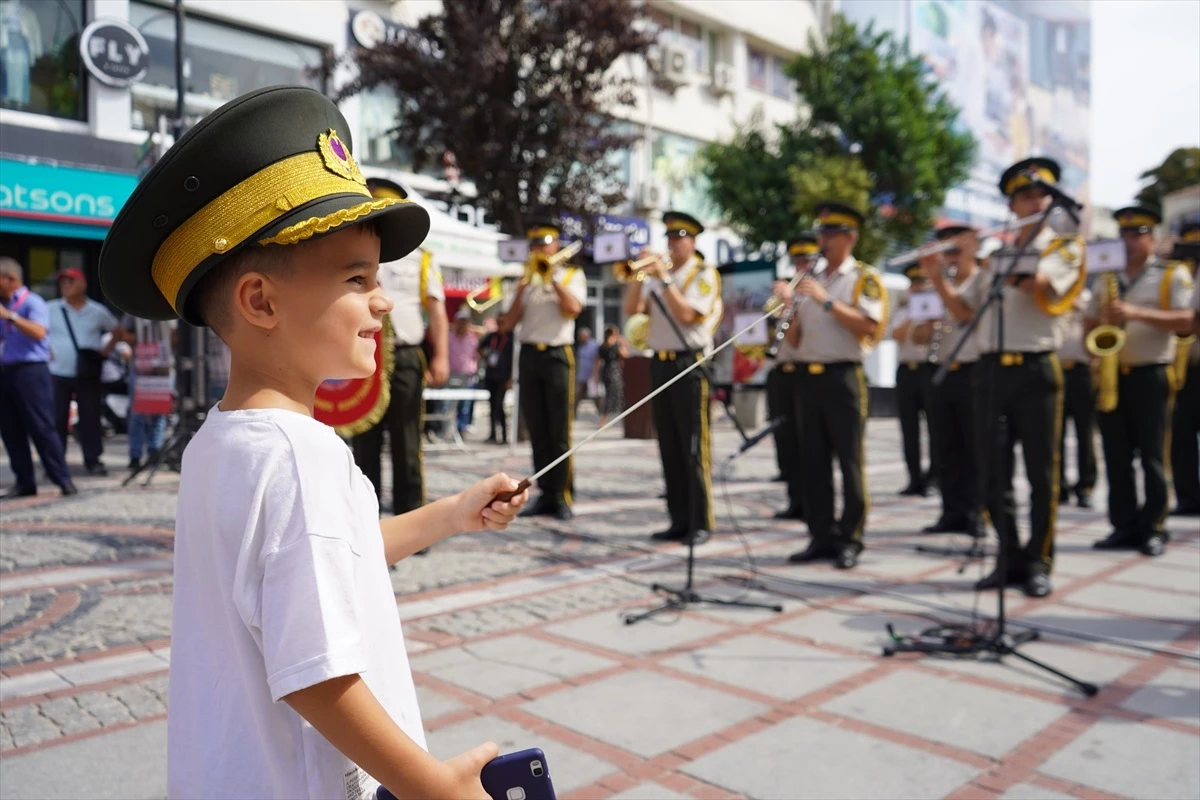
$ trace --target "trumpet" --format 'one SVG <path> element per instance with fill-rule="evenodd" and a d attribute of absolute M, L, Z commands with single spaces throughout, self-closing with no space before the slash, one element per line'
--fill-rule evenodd
<path fill-rule="evenodd" d="M 583 248 L 583 243 L 577 240 L 553 255 L 548 255 L 541 253 L 532 254 L 525 268 L 525 281 L 529 282 L 532 277 L 538 277 L 544 283 L 551 277 L 555 268 L 566 262 Z"/>
<path fill-rule="evenodd" d="M 481 302 L 478 298 L 492 289 L 490 281 L 469 292 L 465 299 L 466 304 L 477 313 L 483 313 L 504 299 L 504 295 L 498 292 L 495 296 Z"/>
<path fill-rule="evenodd" d="M 620 283 L 626 283 L 631 281 L 642 282 L 646 279 L 646 269 L 658 261 L 668 258 L 658 254 L 653 254 L 634 261 L 624 261 L 614 263 L 612 268 L 615 279 Z"/>
<path fill-rule="evenodd" d="M 1097 358 L 1097 410 L 1103 412 L 1112 412 L 1118 406 L 1118 356 L 1125 343 L 1126 335 L 1123 329 L 1115 325 L 1101 324 L 1088 333 L 1085 342 L 1087 350 Z M 1114 299 L 1120 295 L 1116 276 L 1107 272 L 1104 276 L 1105 286 L 1105 312 Z"/>

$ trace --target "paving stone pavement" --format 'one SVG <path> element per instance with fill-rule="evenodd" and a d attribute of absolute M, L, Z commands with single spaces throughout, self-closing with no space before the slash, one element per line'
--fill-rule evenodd
<path fill-rule="evenodd" d="M 397 566 L 392 576 L 432 752 L 446 758 L 490 738 L 504 751 L 541 746 L 562 798 L 880 797 L 1021 798 L 1200 797 L 1200 522 L 1171 518 L 1172 544 L 1163 558 L 1091 551 L 1090 543 L 1106 534 L 1102 482 L 1095 511 L 1061 506 L 1054 595 L 1038 602 L 1011 591 L 1005 597 L 1013 625 L 1043 625 L 1043 638 L 1023 651 L 1100 686 L 1095 699 L 1022 660 L 958 660 L 880 655 L 888 624 L 904 634 L 996 612 L 996 597 L 970 591 L 983 566 L 914 551 L 915 544 L 965 545 L 955 538 L 916 535 L 938 512 L 938 498 L 898 498 L 905 480 L 895 419 L 868 424 L 867 477 L 873 500 L 862 564 L 852 572 L 787 565 L 786 556 L 804 544 L 804 525 L 770 519 L 785 500 L 769 439 L 736 461 L 729 482 L 714 481 L 719 531 L 697 554 L 696 580 L 711 596 L 783 603 L 783 613 L 708 605 L 626 626 L 622 616 L 660 601 L 651 583 L 677 584 L 684 575 L 683 549 L 650 543 L 648 534 L 667 525 L 655 444 L 607 434 L 577 458 L 577 517 L 570 523 L 520 521 L 506 532 L 457 536 Z M 165 793 L 165 717 L 169 659 L 172 535 L 177 475 L 165 473 L 123 489 L 120 469 L 105 478 L 86 477 L 73 450 L 81 495 L 66 500 L 47 494 L 0 506 L 0 797 L 162 797 Z M 521 476 L 529 471 L 528 449 L 472 444 L 472 453 L 427 453 L 429 496 L 450 494 L 497 469 Z M 714 454 L 721 460 L 738 442 L 727 420 L 714 422 Z M 577 437 L 594 430 L 594 417 L 584 408 Z M 12 482 L 0 455 L 0 489 Z M 125 442 L 110 439 L 110 464 Z M 1018 472 L 1018 497 L 1029 496 Z"/>

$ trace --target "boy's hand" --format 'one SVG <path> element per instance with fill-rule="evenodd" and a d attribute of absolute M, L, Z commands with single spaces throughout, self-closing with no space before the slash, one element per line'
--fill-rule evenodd
<path fill-rule="evenodd" d="M 484 790 L 481 782 L 481 770 L 488 762 L 497 757 L 499 750 L 494 742 L 487 742 L 444 762 L 449 774 L 449 782 L 442 797 L 453 798 L 468 798 L 482 800 L 492 800 Z"/>
<path fill-rule="evenodd" d="M 517 490 L 518 482 L 505 474 L 499 473 L 471 486 L 458 495 L 455 512 L 457 530 L 467 532 L 489 529 L 502 530 L 508 526 L 528 499 L 528 489 L 516 495 L 508 502 L 491 502 L 499 493 Z"/>

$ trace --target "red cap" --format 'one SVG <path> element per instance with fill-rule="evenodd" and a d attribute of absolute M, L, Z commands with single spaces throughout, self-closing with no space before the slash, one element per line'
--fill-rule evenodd
<path fill-rule="evenodd" d="M 60 270 L 57 274 L 57 279 L 60 280 L 64 278 L 70 278 L 81 281 L 85 279 L 84 273 L 79 268 L 66 268 L 68 269 Z"/>

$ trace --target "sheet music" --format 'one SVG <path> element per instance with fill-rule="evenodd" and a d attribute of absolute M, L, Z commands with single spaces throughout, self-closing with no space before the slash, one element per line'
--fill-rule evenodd
<path fill-rule="evenodd" d="M 1087 243 L 1087 272 L 1092 274 L 1121 271 L 1126 268 L 1126 250 L 1123 242 L 1119 240 L 1107 240 Z"/>
<path fill-rule="evenodd" d="M 909 318 L 914 322 L 921 322 L 941 319 L 945 313 L 945 307 L 939 294 L 935 291 L 914 292 L 909 298 L 908 309 Z"/>

